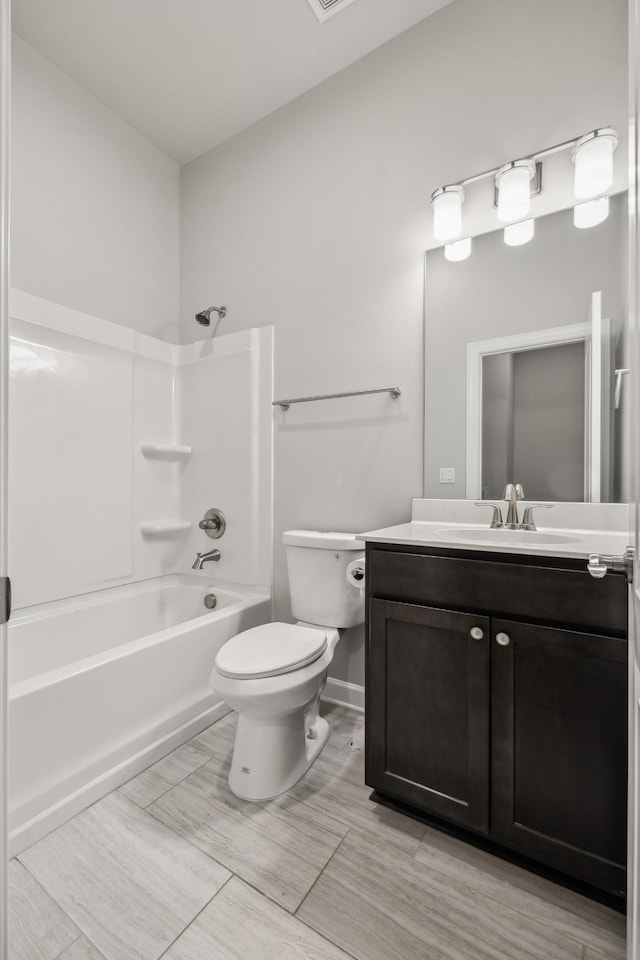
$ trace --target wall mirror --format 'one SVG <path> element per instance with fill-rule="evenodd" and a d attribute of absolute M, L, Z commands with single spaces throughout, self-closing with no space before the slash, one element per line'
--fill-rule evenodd
<path fill-rule="evenodd" d="M 502 229 L 473 238 L 472 256 L 461 262 L 446 261 L 440 248 L 426 253 L 425 330 L 425 496 L 435 498 L 499 498 L 507 481 L 522 483 L 526 499 L 617 501 L 626 500 L 627 451 L 623 440 L 628 401 L 622 376 L 614 371 L 626 369 L 626 193 L 611 197 L 609 218 L 589 229 L 576 229 L 571 209 L 558 211 L 536 219 L 534 239 L 519 247 L 505 246 Z"/>

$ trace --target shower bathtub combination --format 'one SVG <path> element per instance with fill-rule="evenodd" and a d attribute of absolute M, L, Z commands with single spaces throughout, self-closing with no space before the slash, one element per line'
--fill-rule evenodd
<path fill-rule="evenodd" d="M 233 635 L 270 619 L 270 592 L 267 588 L 220 584 L 202 576 L 176 574 L 21 609 L 12 617 L 9 628 L 10 822 L 10 852 L 12 856 L 224 715 L 228 710 L 209 686 L 209 677 L 218 649 Z M 215 594 L 217 606 L 210 610 L 203 604 L 206 594 Z"/>
<path fill-rule="evenodd" d="M 229 710 L 208 685 L 217 651 L 232 635 L 271 620 L 272 546 L 273 328 L 254 328 L 178 345 L 13 289 L 10 296 L 10 361 L 11 379 L 9 479 L 11 518 L 7 535 L 14 608 L 9 624 L 9 854 L 16 854 L 213 723 Z M 218 563 L 191 573 L 194 558 L 210 544 L 198 521 L 215 503 L 227 520 Z M 216 595 L 213 610 L 203 604 L 208 593 Z M 211 308 L 202 313 L 221 316 L 226 308 Z"/>

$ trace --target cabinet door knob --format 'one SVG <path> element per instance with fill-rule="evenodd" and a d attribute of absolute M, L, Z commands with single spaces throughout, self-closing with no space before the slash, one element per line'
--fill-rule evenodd
<path fill-rule="evenodd" d="M 483 631 L 480 627 L 474 626 L 476 627 L 471 628 L 470 633 L 471 638 L 478 641 L 483 639 L 484 635 Z"/>
<path fill-rule="evenodd" d="M 498 632 L 496 636 L 496 642 L 502 646 L 506 646 L 510 644 L 510 639 L 509 635 L 503 632 Z"/>

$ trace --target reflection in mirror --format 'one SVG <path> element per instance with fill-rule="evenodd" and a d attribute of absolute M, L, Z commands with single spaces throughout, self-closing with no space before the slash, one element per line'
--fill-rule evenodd
<path fill-rule="evenodd" d="M 627 499 L 627 451 L 621 439 L 628 410 L 624 389 L 619 409 L 613 403 L 614 369 L 628 366 L 624 319 L 626 292 L 626 194 L 611 198 L 609 218 L 591 229 L 575 229 L 571 209 L 538 218 L 534 237 L 526 246 L 505 246 L 502 229 L 474 239 L 472 257 L 462 262 L 448 262 L 439 248 L 426 254 L 425 335 L 425 497 L 499 499 L 507 482 L 522 483 L 526 499 L 619 501 Z"/>
<path fill-rule="evenodd" d="M 584 498 L 585 460 L 585 341 L 487 355 L 482 358 L 481 487 L 482 499 L 499 499 L 511 478 L 521 478 L 527 499 L 580 501 Z"/>

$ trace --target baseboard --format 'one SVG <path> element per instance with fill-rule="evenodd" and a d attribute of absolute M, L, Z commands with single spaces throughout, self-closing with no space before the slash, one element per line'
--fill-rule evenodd
<path fill-rule="evenodd" d="M 321 699 L 327 702 L 349 707 L 360 711 L 364 711 L 364 686 L 328 677 L 325 688 Z"/>
<path fill-rule="evenodd" d="M 8 838 L 9 857 L 13 858 L 37 841 L 89 806 L 129 780 L 230 712 L 228 706 L 221 701 L 208 708 L 170 733 L 156 739 L 124 761 L 115 765 L 30 820 L 11 831 Z"/>

